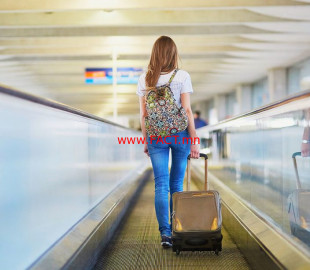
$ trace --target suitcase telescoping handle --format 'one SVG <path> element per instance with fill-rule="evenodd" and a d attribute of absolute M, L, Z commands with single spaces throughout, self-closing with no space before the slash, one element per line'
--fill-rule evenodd
<path fill-rule="evenodd" d="M 191 170 L 190 163 L 191 155 L 189 154 L 187 158 L 187 191 L 190 191 L 190 184 Z M 208 158 L 207 154 L 200 153 L 200 157 L 204 157 L 205 161 L 205 183 L 204 188 L 207 192 L 207 185 L 208 181 L 207 177 L 208 163 Z"/>
<path fill-rule="evenodd" d="M 299 176 L 298 169 L 297 165 L 296 156 L 301 156 L 301 152 L 295 152 L 295 154 L 294 152 L 292 156 L 295 172 L 297 182 L 296 183 L 297 189 L 301 189 L 301 185 Z"/>

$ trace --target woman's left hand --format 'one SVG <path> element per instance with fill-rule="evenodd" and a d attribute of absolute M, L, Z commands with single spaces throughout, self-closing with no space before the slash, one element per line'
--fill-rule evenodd
<path fill-rule="evenodd" d="M 149 156 L 148 147 L 147 149 L 147 144 L 144 144 L 144 153 L 148 156 Z"/>

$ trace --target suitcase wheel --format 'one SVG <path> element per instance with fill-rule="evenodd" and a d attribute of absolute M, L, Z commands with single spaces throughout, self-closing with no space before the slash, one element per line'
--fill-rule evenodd
<path fill-rule="evenodd" d="M 180 253 L 180 249 L 176 249 L 176 255 L 179 255 Z"/>
<path fill-rule="evenodd" d="M 219 255 L 219 250 L 217 249 L 216 248 L 215 253 L 218 257 Z"/>

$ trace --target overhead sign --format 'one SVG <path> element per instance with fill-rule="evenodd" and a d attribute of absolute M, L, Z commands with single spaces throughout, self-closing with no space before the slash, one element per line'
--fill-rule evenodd
<path fill-rule="evenodd" d="M 85 83 L 90 84 L 113 84 L 113 69 L 111 68 L 86 68 L 85 71 Z M 143 70 L 142 68 L 122 67 L 118 68 L 117 69 L 117 84 L 137 84 L 140 75 L 142 74 Z"/>

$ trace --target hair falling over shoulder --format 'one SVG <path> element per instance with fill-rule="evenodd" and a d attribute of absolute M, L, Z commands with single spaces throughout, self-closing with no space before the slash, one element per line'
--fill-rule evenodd
<path fill-rule="evenodd" d="M 146 75 L 146 85 L 147 89 L 155 87 L 159 78 L 161 72 L 170 72 L 178 67 L 178 57 L 179 59 L 177 48 L 175 43 L 170 37 L 166 36 L 160 36 L 155 42 L 153 46 L 149 64 L 148 69 Z"/>

